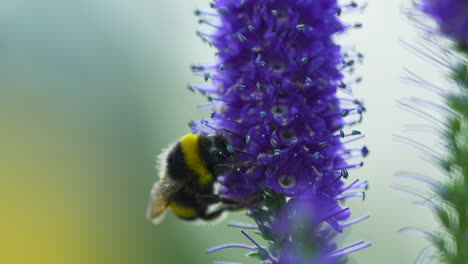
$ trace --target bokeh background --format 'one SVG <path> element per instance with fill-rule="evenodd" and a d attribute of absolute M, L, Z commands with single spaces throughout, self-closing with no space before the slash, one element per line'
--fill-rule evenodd
<path fill-rule="evenodd" d="M 208 247 L 228 242 L 247 242 L 238 230 L 226 228 L 228 220 L 216 225 L 191 225 L 181 222 L 169 214 L 162 225 L 156 226 L 150 224 L 145 217 L 148 193 L 156 177 L 154 166 L 159 150 L 189 131 L 187 121 L 209 116 L 208 112 L 197 110 L 196 106 L 204 102 L 203 97 L 191 93 L 185 88 L 187 83 L 203 81 L 190 73 L 189 64 L 214 61 L 214 51 L 196 37 L 197 18 L 193 16 L 194 8 L 208 8 L 209 0 L 119 0 L 86 0 L 74 1 L 52 0 L 2 0 L 0 6 L 0 203 L 2 209 L 0 220 L 0 263 L 32 263 L 147 264 L 209 263 L 215 260 L 239 261 L 247 264 L 256 262 L 243 257 L 244 250 L 230 250 L 210 255 L 204 253 Z M 434 82 L 444 82 L 438 67 L 431 65 L 402 46 L 401 39 L 413 44 L 417 39 L 415 30 L 403 13 L 409 1 L 371 0 L 365 13 L 349 16 L 350 21 L 363 22 L 364 28 L 347 33 L 342 40 L 354 44 L 367 56 L 359 71 L 365 80 L 355 91 L 356 96 L 364 100 L 368 109 L 364 122 L 359 128 L 368 136 L 360 142 L 372 149 L 364 168 L 351 172 L 351 177 L 369 179 L 370 187 L 365 201 L 356 200 L 349 203 L 356 217 L 369 212 L 371 219 L 355 226 L 344 234 L 342 244 L 362 239 L 373 242 L 373 247 L 350 255 L 353 263 L 412 263 L 427 243 L 420 234 L 396 232 L 403 227 L 437 228 L 437 224 L 426 209 L 413 203 L 417 198 L 394 190 L 391 185 L 402 184 L 420 188 L 420 184 L 393 177 L 398 170 L 413 170 L 432 177 L 439 177 L 439 172 L 415 149 L 394 139 L 395 134 L 406 136 L 436 147 L 440 145 L 430 129 L 408 129 L 407 125 L 424 123 L 399 107 L 398 100 L 412 96 L 437 99 L 429 91 L 408 85 L 401 80 L 405 68 L 412 69 Z M 229 219 L 245 220 L 242 213 L 230 214 Z"/>

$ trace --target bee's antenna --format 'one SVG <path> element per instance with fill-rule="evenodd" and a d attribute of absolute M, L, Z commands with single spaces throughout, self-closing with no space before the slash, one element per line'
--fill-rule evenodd
<path fill-rule="evenodd" d="M 239 134 L 231 130 L 224 128 L 220 129 L 223 130 L 236 136 L 240 138 L 244 143 L 248 144 L 248 140 L 249 142 L 251 138 L 248 136 L 245 138 Z M 265 145 L 261 143 L 255 139 L 252 138 L 252 140 L 256 141 L 259 145 Z"/>
<path fill-rule="evenodd" d="M 236 136 L 242 139 L 243 141 L 244 139 L 244 137 L 237 133 L 231 130 L 224 128 L 221 129 Z"/>
<path fill-rule="evenodd" d="M 241 150 L 242 149 L 233 148 L 234 151 L 244 154 L 248 155 L 252 157 L 257 158 L 257 156 L 255 156 L 255 155 L 245 151 Z"/>
<path fill-rule="evenodd" d="M 233 146 L 229 145 L 232 150 L 236 152 L 245 154 L 255 158 L 257 158 L 257 156 L 255 156 L 255 155 L 240 149 L 232 147 Z M 237 136 L 243 140 L 245 139 L 240 135 L 228 129 L 224 128 L 221 130 L 223 130 Z"/>

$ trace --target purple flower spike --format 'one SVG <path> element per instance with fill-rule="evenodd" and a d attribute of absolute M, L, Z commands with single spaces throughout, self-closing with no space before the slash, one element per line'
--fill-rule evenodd
<path fill-rule="evenodd" d="M 464 0 L 423 0 L 422 6 L 422 10 L 429 15 L 435 19 L 437 23 L 440 27 L 440 31 L 446 35 L 456 39 L 465 43 L 468 43 L 468 1 Z"/>
<path fill-rule="evenodd" d="M 196 14 L 201 16 L 200 23 L 207 25 L 212 30 L 197 33 L 204 41 L 217 48 L 218 62 L 214 64 L 191 66 L 194 73 L 204 77 L 206 81 L 211 80 L 211 85 L 190 85 L 190 90 L 199 91 L 210 99 L 210 103 L 202 107 L 215 109 L 211 119 L 190 123 L 194 133 L 213 133 L 224 134 L 230 141 L 239 159 L 231 163 L 249 164 L 229 172 L 218 180 L 222 185 L 219 195 L 242 201 L 254 201 L 247 212 L 255 221 L 262 238 L 270 243 L 268 247 L 256 245 L 257 251 L 251 255 L 267 263 L 290 264 L 315 263 L 343 263 L 342 256 L 369 245 L 363 242 L 339 250 L 333 239 L 347 226 L 360 221 L 345 222 L 351 214 L 349 209 L 342 206 L 344 199 L 363 196 L 362 192 L 368 184 L 355 179 L 345 184 L 351 170 L 362 166 L 362 162 L 347 162 L 367 156 L 369 152 L 367 148 L 346 147 L 346 143 L 362 138 L 361 132 L 343 128 L 360 122 L 365 109 L 362 103 L 352 96 L 351 87 L 361 79 L 349 80 L 344 78 L 344 72 L 353 72 L 354 65 L 362 59 L 362 55 L 345 52 L 333 39 L 348 28 L 339 18 L 343 10 L 357 9 L 357 4 L 353 1 L 344 6 L 339 6 L 336 0 L 216 0 L 212 6 L 217 12 L 196 10 Z"/>

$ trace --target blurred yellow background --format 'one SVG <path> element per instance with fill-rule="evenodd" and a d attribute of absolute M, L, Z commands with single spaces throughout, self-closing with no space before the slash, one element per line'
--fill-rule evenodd
<path fill-rule="evenodd" d="M 196 105 L 204 102 L 203 98 L 185 90 L 186 83 L 202 81 L 191 75 L 189 64 L 214 61 L 214 51 L 195 37 L 198 19 L 191 14 L 196 7 L 208 8 L 208 0 L 147 1 L 143 0 L 89 0 L 71 1 L 49 0 L 8 0 L 0 2 L 0 204 L 3 209 L 0 219 L 0 263 L 28 264 L 83 263 L 95 264 L 144 263 L 209 263 L 215 260 L 239 261 L 247 264 L 256 262 L 245 258 L 243 250 L 230 250 L 207 256 L 204 251 L 211 246 L 229 242 L 247 242 L 238 230 L 226 228 L 226 223 L 196 226 L 183 223 L 169 214 L 161 226 L 153 226 L 144 218 L 149 189 L 156 178 L 154 167 L 159 150 L 189 131 L 187 121 L 207 117 L 210 113 L 196 110 Z M 362 239 L 373 242 L 374 246 L 351 256 L 355 263 L 411 263 L 426 243 L 420 236 L 398 234 L 396 230 L 408 226 L 435 227 L 428 211 L 411 204 L 416 198 L 400 195 L 391 189 L 391 184 L 400 181 L 391 176 L 396 170 L 416 170 L 433 177 L 435 170 L 420 159 L 417 152 L 392 140 L 392 134 L 401 132 L 404 124 L 415 122 L 407 113 L 398 109 L 396 100 L 422 91 L 409 88 L 399 80 L 403 67 L 417 67 L 427 74 L 431 70 L 407 53 L 398 42 L 398 38 L 414 39 L 414 32 L 400 12 L 403 1 L 370 1 L 367 12 L 356 17 L 366 25 L 362 31 L 349 33 L 350 43 L 355 43 L 368 58 L 360 71 L 366 80 L 355 94 L 365 100 L 369 109 L 361 128 L 369 136 L 364 142 L 371 148 L 371 154 L 362 170 L 352 172 L 351 177 L 369 178 L 371 188 L 365 202 L 355 201 L 350 203 L 357 217 L 365 213 L 372 213 L 372 218 L 346 233 L 344 243 Z M 245 219 L 241 213 L 229 215 L 231 219 Z M 417 139 L 433 141 L 429 134 L 424 134 Z"/>

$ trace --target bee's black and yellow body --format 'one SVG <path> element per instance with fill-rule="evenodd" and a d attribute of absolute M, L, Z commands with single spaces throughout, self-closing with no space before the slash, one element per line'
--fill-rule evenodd
<path fill-rule="evenodd" d="M 210 220 L 215 219 L 223 213 L 223 207 L 209 213 L 209 205 L 219 202 L 218 196 L 214 194 L 214 184 L 217 178 L 223 171 L 223 166 L 218 166 L 226 163 L 227 158 L 232 154 L 229 150 L 229 143 L 222 135 L 188 134 L 164 153 L 160 157 L 160 181 L 155 184 L 151 192 L 150 205 L 148 212 L 148 217 L 155 222 L 159 222 L 161 217 L 166 209 L 168 208 L 177 216 L 185 220 L 193 220 L 197 219 Z"/>

